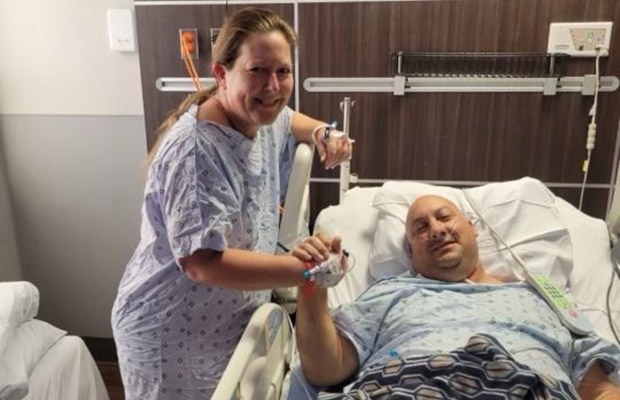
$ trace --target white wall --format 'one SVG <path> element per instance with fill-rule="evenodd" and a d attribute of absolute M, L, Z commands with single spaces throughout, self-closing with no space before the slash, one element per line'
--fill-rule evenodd
<path fill-rule="evenodd" d="M 106 10 L 110 8 L 133 8 L 132 0 L 104 0 L 90 1 L 68 0 L 29 0 L 25 1 L 1 0 L 0 8 L 0 114 L 76 114 L 99 115 L 143 115 L 143 109 L 137 53 L 121 53 L 110 51 L 107 39 L 107 19 Z"/>
<path fill-rule="evenodd" d="M 112 52 L 107 42 L 106 13 L 107 8 L 133 8 L 132 0 L 101 0 L 97 1 L 55 0 L 4 1 L 0 2 L 0 150 L 4 163 L 0 162 L 0 240 L 14 231 L 14 263 L 23 276 L 37 285 L 42 293 L 39 317 L 75 334 L 111 338 L 110 311 L 123 270 L 138 240 L 141 197 L 143 188 L 140 168 L 146 154 L 146 145 L 138 54 Z M 14 230 L 6 229 L 4 222 L 13 219 Z"/>

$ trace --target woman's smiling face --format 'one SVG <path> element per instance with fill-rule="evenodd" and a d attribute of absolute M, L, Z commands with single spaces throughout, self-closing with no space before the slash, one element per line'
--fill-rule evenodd
<path fill-rule="evenodd" d="M 254 33 L 249 35 L 239 49 L 239 54 L 233 65 L 229 70 L 220 65 L 214 72 L 218 79 L 220 88 L 218 94 L 222 103 L 234 126 L 247 136 L 254 137 L 259 127 L 273 123 L 278 115 L 288 102 L 293 89 L 294 83 L 292 68 L 291 47 L 282 34 L 278 32 Z"/>

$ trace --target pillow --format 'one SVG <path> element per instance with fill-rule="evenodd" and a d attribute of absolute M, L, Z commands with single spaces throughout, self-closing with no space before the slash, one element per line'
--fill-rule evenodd
<path fill-rule="evenodd" d="M 489 184 L 466 190 L 487 223 L 493 227 L 525 262 L 530 271 L 544 273 L 561 286 L 565 288 L 572 268 L 572 248 L 568 230 L 562 223 L 554 206 L 555 196 L 538 180 L 528 177 L 513 181 Z M 387 182 L 374 198 L 373 205 L 379 212 L 370 259 L 371 276 L 377 279 L 410 270 L 412 260 L 406 250 L 405 223 L 409 206 L 420 196 L 431 194 L 443 196 L 454 202 L 473 223 L 477 231 L 480 260 L 489 273 L 504 280 L 523 279 L 520 268 L 506 249 L 479 218 L 460 189 L 410 182 Z"/>
<path fill-rule="evenodd" d="M 19 399 L 26 395 L 28 391 L 28 378 L 35 366 L 48 349 L 62 337 L 66 332 L 40 320 L 33 319 L 25 322 L 13 329 L 12 334 L 8 337 L 6 349 L 0 356 L 0 398 Z"/>
<path fill-rule="evenodd" d="M 24 281 L 18 281 L 16 282 L 0 282 L 0 323 L 4 323 L 15 326 L 35 317 L 37 315 L 39 306 L 39 291 L 32 283 Z"/>
<path fill-rule="evenodd" d="M 377 210 L 372 207 L 372 200 L 380 188 L 376 187 L 368 188 L 356 187 L 346 192 L 342 202 L 337 206 L 332 206 L 322 210 L 317 217 L 314 228 L 315 232 L 322 231 L 332 236 L 337 235 L 342 238 L 343 248 L 351 254 L 349 262 L 351 267 L 345 278 L 336 286 L 328 290 L 328 304 L 331 309 L 340 304 L 350 302 L 356 299 L 360 293 L 366 289 L 373 280 L 369 273 L 368 261 L 378 216 Z"/>
<path fill-rule="evenodd" d="M 16 327 L 25 321 L 34 318 L 38 312 L 39 302 L 39 293 L 36 287 L 30 282 L 21 281 L 19 282 L 0 282 L 0 356 L 6 347 L 8 338 Z"/>

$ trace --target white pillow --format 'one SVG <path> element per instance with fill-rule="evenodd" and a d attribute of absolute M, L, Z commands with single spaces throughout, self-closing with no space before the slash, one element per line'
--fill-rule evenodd
<path fill-rule="evenodd" d="M 351 254 L 350 263 L 352 267 L 343 280 L 336 286 L 328 290 L 328 303 L 330 308 L 355 300 L 361 292 L 367 288 L 372 281 L 368 266 L 369 255 L 374 234 L 374 228 L 377 222 L 378 212 L 371 205 L 372 200 L 380 188 L 376 187 L 368 188 L 362 188 L 356 187 L 346 192 L 341 204 L 337 206 L 332 206 L 322 210 L 315 221 L 315 232 L 322 231 L 332 236 L 337 235 L 341 237 L 343 248 Z"/>
<path fill-rule="evenodd" d="M 48 349 L 67 333 L 43 321 L 34 319 L 25 322 L 12 330 L 12 334 L 8 337 L 6 349 L 0 356 L 0 399 L 20 399 L 28 393 L 28 378 L 35 366 Z"/>
<path fill-rule="evenodd" d="M 572 268 L 572 249 L 568 230 L 562 223 L 554 206 L 555 197 L 539 180 L 525 177 L 519 180 L 486 185 L 466 190 L 486 220 L 526 263 L 531 271 L 543 273 L 551 277 L 558 285 L 565 288 Z M 387 182 L 375 197 L 372 205 L 380 211 L 375 233 L 370 263 L 371 275 L 377 279 L 410 270 L 411 259 L 405 248 L 405 222 L 409 206 L 420 196 L 431 194 L 443 196 L 454 202 L 474 224 L 477 231 L 480 259 L 488 272 L 505 280 L 523 279 L 520 268 L 507 251 L 479 218 L 461 191 L 454 188 L 429 185 L 415 182 Z"/>
<path fill-rule="evenodd" d="M 37 315 L 39 306 L 39 291 L 32 283 L 24 281 L 17 281 L 15 282 L 0 282 L 0 323 L 4 322 L 10 325 L 16 326 L 28 320 L 33 318 Z"/>
<path fill-rule="evenodd" d="M 38 290 L 31 282 L 20 281 L 16 282 L 0 282 L 0 356 L 6 347 L 8 338 L 13 332 L 15 327 L 26 321 L 35 317 L 38 311 L 39 303 L 39 294 Z"/>

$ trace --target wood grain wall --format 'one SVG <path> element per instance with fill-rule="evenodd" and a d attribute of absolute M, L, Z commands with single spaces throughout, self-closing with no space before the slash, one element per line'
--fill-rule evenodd
<path fill-rule="evenodd" d="M 245 6 L 235 5 L 172 5 L 141 6 L 137 3 L 136 10 L 140 65 L 147 136 L 147 142 L 150 148 L 153 142 L 155 130 L 171 111 L 175 110 L 178 105 L 188 94 L 179 92 L 161 92 L 154 85 L 158 77 L 188 77 L 184 63 L 180 55 L 179 38 L 179 29 L 198 29 L 199 59 L 194 61 L 197 72 L 202 77 L 210 77 L 211 48 L 209 32 L 211 28 L 219 28 L 223 22 L 226 12 L 231 13 Z M 294 22 L 292 6 L 283 4 L 269 5 L 261 4 L 261 7 L 272 9 L 284 17 L 292 26 Z"/>
<path fill-rule="evenodd" d="M 351 132 L 356 141 L 352 170 L 364 179 L 398 179 L 480 181 L 496 181 L 514 179 L 527 175 L 567 186 L 551 189 L 576 205 L 580 190 L 569 185 L 581 183 L 586 136 L 592 97 L 568 92 L 546 97 L 541 94 L 514 93 L 412 94 L 397 97 L 390 94 L 309 93 L 301 88 L 300 105 L 303 112 L 327 121 L 343 119 L 338 104 L 346 94 L 356 101 L 351 118 Z M 620 40 L 617 32 L 620 19 L 620 2 L 607 0 L 439 0 L 435 1 L 334 3 L 303 3 L 299 4 L 300 64 L 301 83 L 307 77 L 355 77 L 388 76 L 391 53 L 401 50 L 411 52 L 422 51 L 545 52 L 550 22 L 585 21 L 616 21 L 609 58 L 603 60 L 601 70 L 604 75 L 620 75 Z M 136 7 L 147 128 L 151 133 L 163 117 L 184 95 L 157 92 L 153 83 L 159 76 L 186 76 L 178 53 L 177 28 L 196 27 L 207 33 L 209 27 L 217 27 L 224 16 L 224 5 Z M 597 139 L 588 182 L 608 185 L 613 180 L 614 160 L 620 117 L 620 92 L 600 94 Z M 313 183 L 311 188 L 313 213 L 337 201 L 337 184 Z M 591 188 L 586 193 L 584 210 L 593 215 L 604 218 L 610 190 Z M 593 59 L 574 59 L 567 64 L 567 76 L 594 73 Z M 293 22 L 293 5 L 270 5 Z M 325 171 L 315 163 L 313 177 L 337 177 L 337 171 Z M 198 66 L 203 71 L 207 70 L 209 57 L 202 57 Z M 199 43 L 204 50 L 209 44 Z"/>

